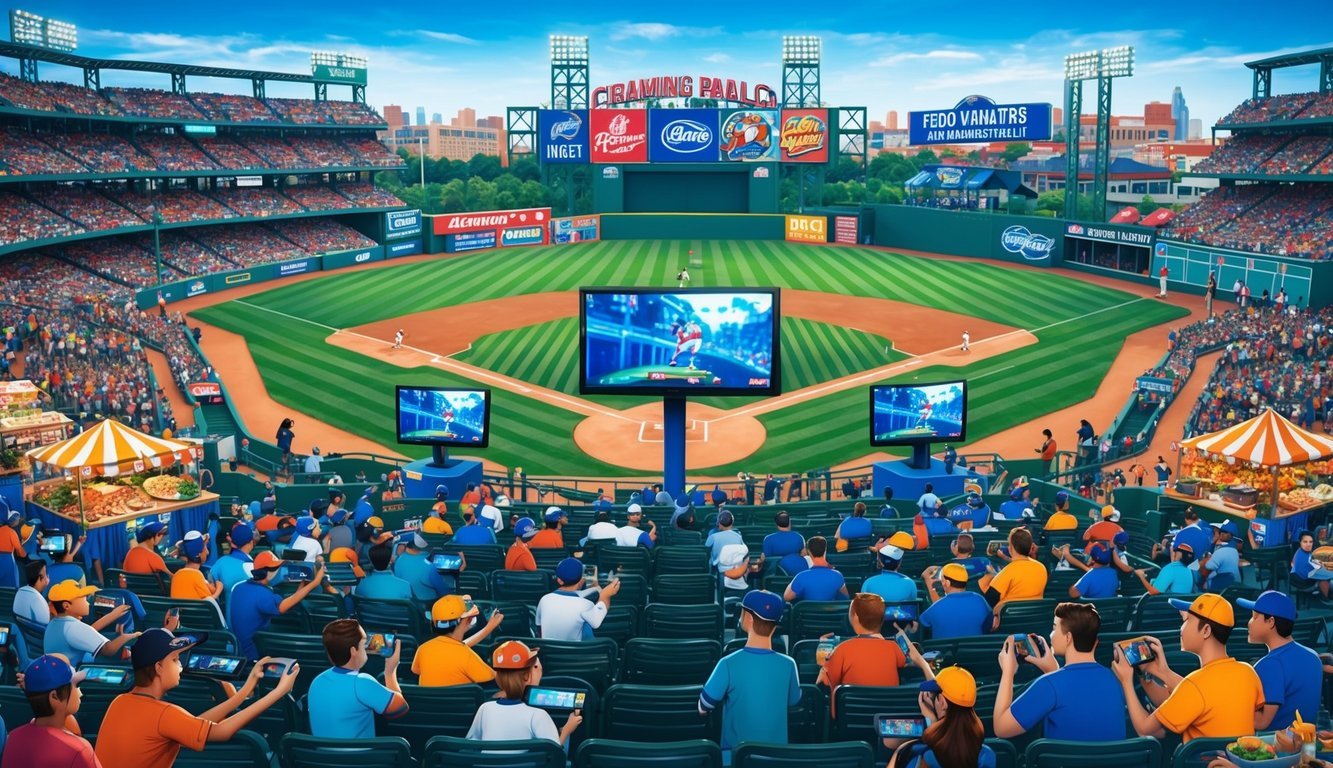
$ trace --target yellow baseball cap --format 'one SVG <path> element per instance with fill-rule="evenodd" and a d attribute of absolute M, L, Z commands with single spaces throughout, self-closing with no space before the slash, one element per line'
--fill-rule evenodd
<path fill-rule="evenodd" d="M 890 536 L 887 543 L 900 549 L 909 551 L 915 549 L 916 541 L 912 535 L 904 531 L 897 531 Z"/>
<path fill-rule="evenodd" d="M 48 592 L 48 600 L 53 603 L 64 601 L 71 601 L 94 594 L 100 590 L 94 586 L 80 586 L 76 580 L 68 579 L 51 586 Z"/>
<path fill-rule="evenodd" d="M 956 705 L 964 707 L 972 707 L 976 705 L 977 689 L 975 679 L 971 673 L 959 666 L 952 666 L 944 669 L 936 675 L 934 683 L 946 700 Z"/>
<path fill-rule="evenodd" d="M 1111 519 L 1115 520 L 1119 519 L 1119 511 L 1111 505 L 1108 504 L 1102 507 L 1101 512 L 1101 517 L 1104 519 Z"/>
<path fill-rule="evenodd" d="M 378 516 L 372 516 L 367 518 L 365 524 L 372 528 L 384 528 L 384 521 Z"/>
<path fill-rule="evenodd" d="M 1170 605 L 1180 611 L 1185 611 L 1223 626 L 1230 627 L 1234 626 L 1234 609 L 1228 601 L 1219 595 L 1210 593 L 1198 595 L 1191 603 L 1178 599 L 1169 599 Z"/>
<path fill-rule="evenodd" d="M 940 577 L 963 583 L 969 581 L 969 575 L 967 569 L 962 565 L 958 563 L 950 563 L 943 566 L 940 572 Z"/>
<path fill-rule="evenodd" d="M 329 563 L 350 563 L 353 567 L 353 572 L 357 578 L 364 578 L 365 574 L 363 569 L 359 566 L 359 557 L 354 549 L 346 547 L 339 547 L 332 550 L 329 557 Z"/>
<path fill-rule="evenodd" d="M 479 615 L 480 611 L 474 604 L 470 595 L 448 595 L 437 600 L 433 605 L 431 611 L 431 620 L 437 624 L 455 622 L 467 617 Z"/>

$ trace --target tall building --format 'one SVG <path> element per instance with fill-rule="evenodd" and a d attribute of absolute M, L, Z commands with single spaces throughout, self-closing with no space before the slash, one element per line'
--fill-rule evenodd
<path fill-rule="evenodd" d="M 451 125 L 455 127 L 461 127 L 466 128 L 478 126 L 475 109 L 471 108 L 463 108 L 457 111 L 457 116 L 451 119 Z"/>
<path fill-rule="evenodd" d="M 438 124 L 442 123 L 442 118 L 441 113 L 437 112 L 432 114 L 432 118 L 431 123 Z"/>
<path fill-rule="evenodd" d="M 425 108 L 422 106 L 416 106 L 416 124 L 420 126 L 426 125 Z"/>
<path fill-rule="evenodd" d="M 407 115 L 399 105 L 386 105 L 383 109 L 383 114 L 387 124 L 391 130 L 407 125 Z"/>
<path fill-rule="evenodd" d="M 896 131 L 898 128 L 898 122 L 899 116 L 897 111 L 890 110 L 887 115 L 887 129 Z"/>
<path fill-rule="evenodd" d="M 1188 133 L 1188 139 L 1192 141 L 1201 139 L 1203 126 L 1201 119 L 1193 118 L 1189 120 Z"/>
<path fill-rule="evenodd" d="M 1175 129 L 1173 138 L 1178 141 L 1187 140 L 1190 120 L 1188 108 L 1180 86 L 1176 86 L 1173 91 L 1171 101 L 1171 116 L 1175 122 Z"/>
<path fill-rule="evenodd" d="M 478 120 L 474 109 L 460 109 L 458 116 L 451 119 L 450 125 L 445 125 L 438 119 L 429 124 L 421 124 L 378 132 L 380 139 L 392 151 L 405 148 L 410 154 L 416 154 L 423 149 L 428 156 L 434 159 L 446 159 L 467 161 L 477 154 L 499 156 L 503 165 L 507 165 L 507 134 L 502 116 L 491 116 Z"/>

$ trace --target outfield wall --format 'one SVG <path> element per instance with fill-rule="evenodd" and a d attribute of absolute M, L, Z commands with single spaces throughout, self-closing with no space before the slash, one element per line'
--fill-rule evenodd
<path fill-rule="evenodd" d="M 1062 259 L 1062 246 L 1065 235 L 1065 221 L 1061 219 L 954 210 L 946 210 L 896 205 L 868 205 L 873 220 L 872 241 L 875 245 L 893 248 L 989 259 L 1047 267 L 1059 264 Z"/>
<path fill-rule="evenodd" d="M 783 240 L 785 233 L 785 217 L 781 215 L 749 214 L 678 214 L 656 213 L 601 214 L 602 240 L 631 239 L 664 239 L 668 240 L 695 239 Z"/>

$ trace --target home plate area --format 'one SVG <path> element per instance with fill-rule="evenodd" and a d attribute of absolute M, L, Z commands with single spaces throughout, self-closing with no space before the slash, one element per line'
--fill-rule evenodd
<path fill-rule="evenodd" d="M 664 443 L 664 430 L 663 423 L 659 421 L 640 421 L 638 440 L 642 443 Z M 688 419 L 685 439 L 687 443 L 707 443 L 709 434 L 709 421 L 694 419 Z"/>

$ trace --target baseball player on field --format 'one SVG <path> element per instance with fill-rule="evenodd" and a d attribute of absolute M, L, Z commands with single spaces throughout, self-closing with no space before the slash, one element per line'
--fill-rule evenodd
<path fill-rule="evenodd" d="M 694 370 L 696 358 L 702 344 L 702 331 L 700 326 L 692 320 L 674 323 L 671 328 L 671 332 L 677 337 L 677 343 L 675 351 L 669 363 L 670 366 L 677 366 L 677 359 L 682 351 L 688 351 L 690 357 L 689 368 Z"/>

